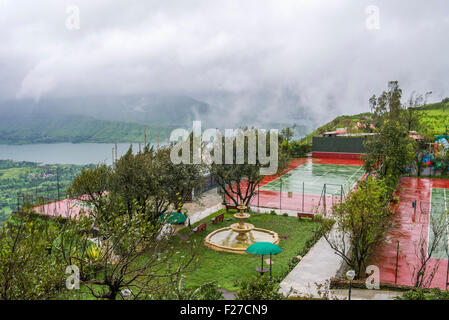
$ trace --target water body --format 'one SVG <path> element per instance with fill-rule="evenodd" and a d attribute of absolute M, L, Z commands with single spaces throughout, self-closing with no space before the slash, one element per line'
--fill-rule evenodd
<path fill-rule="evenodd" d="M 67 143 L 56 143 L 54 144 L 37 144 L 15 145 L 8 145 L 0 144 L 0 159 L 4 160 L 27 161 L 48 164 L 72 164 L 81 165 L 103 163 L 112 164 L 112 150 L 115 144 L 87 143 L 81 143 L 77 144 Z M 117 153 L 118 157 L 126 153 L 130 147 L 130 143 L 121 143 L 117 145 Z M 139 144 L 133 144 L 134 151 L 138 150 Z"/>

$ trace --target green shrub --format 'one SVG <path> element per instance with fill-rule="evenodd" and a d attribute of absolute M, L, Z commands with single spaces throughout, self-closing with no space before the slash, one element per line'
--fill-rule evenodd
<path fill-rule="evenodd" d="M 279 292 L 279 280 L 276 279 L 271 281 L 268 276 L 257 276 L 246 280 L 245 280 L 240 283 L 240 287 L 237 293 L 236 298 L 238 300 L 282 300 L 286 298 Z"/>
<path fill-rule="evenodd" d="M 442 290 L 438 288 L 431 289 L 431 291 L 420 288 L 418 288 L 418 289 L 405 292 L 402 296 L 398 296 L 397 299 L 400 300 L 449 300 L 449 291 L 447 290 Z"/>
<path fill-rule="evenodd" d="M 185 283 L 185 278 L 183 275 L 178 281 L 175 287 L 171 290 L 166 293 L 161 293 L 157 297 L 158 299 L 179 300 L 222 300 L 223 296 L 222 292 L 218 291 L 218 285 L 216 281 L 208 282 L 194 288 L 186 288 Z"/>

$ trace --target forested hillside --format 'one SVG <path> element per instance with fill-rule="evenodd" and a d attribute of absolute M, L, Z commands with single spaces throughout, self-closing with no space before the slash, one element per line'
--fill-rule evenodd
<path fill-rule="evenodd" d="M 0 222 L 4 220 L 17 206 L 17 202 L 22 202 L 28 198 L 34 200 L 38 197 L 43 199 L 56 200 L 58 196 L 58 179 L 59 181 L 59 193 L 61 198 L 65 198 L 65 192 L 67 188 L 72 182 L 73 178 L 80 173 L 83 166 L 71 165 L 45 165 L 29 162 L 16 162 L 8 160 L 0 160 Z"/>
<path fill-rule="evenodd" d="M 77 115 L 68 115 L 52 114 L 48 114 L 38 114 L 28 115 L 6 114 L 0 118 L 0 144 L 7 144 L 49 143 L 64 142 L 70 142 L 74 143 L 87 142 L 103 143 L 124 142 L 143 142 L 145 129 L 147 127 L 147 142 L 155 142 L 159 134 L 161 141 L 165 141 L 169 135 L 171 128 L 164 126 L 146 125 L 126 122 L 97 120 L 93 118 Z"/>

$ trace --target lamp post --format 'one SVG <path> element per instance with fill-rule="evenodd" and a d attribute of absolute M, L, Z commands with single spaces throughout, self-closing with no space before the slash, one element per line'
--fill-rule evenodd
<path fill-rule="evenodd" d="M 355 277 L 355 271 L 353 270 L 349 270 L 346 274 L 347 277 L 350 282 L 349 285 L 348 300 L 351 300 L 351 296 L 352 282 Z"/>

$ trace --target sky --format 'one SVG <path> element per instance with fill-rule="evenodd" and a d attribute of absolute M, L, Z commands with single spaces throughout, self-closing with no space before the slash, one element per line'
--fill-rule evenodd
<path fill-rule="evenodd" d="M 371 1 L 359 0 L 284 0 L 280 1 L 248 0 L 243 1 L 225 0 L 129 0 L 125 1 L 111 0 L 0 0 L 0 100 L 31 98 L 35 100 L 54 97 L 74 97 L 98 95 L 168 94 L 185 95 L 209 103 L 220 116 L 224 114 L 232 118 L 251 117 L 263 120 L 287 121 L 299 116 L 297 110 L 302 109 L 323 123 L 340 114 L 350 114 L 368 111 L 368 98 L 386 89 L 389 80 L 398 80 L 406 98 L 414 91 L 421 93 L 432 91 L 431 101 L 438 101 L 449 95 L 449 2 L 445 0 L 420 1 L 416 0 Z"/>

